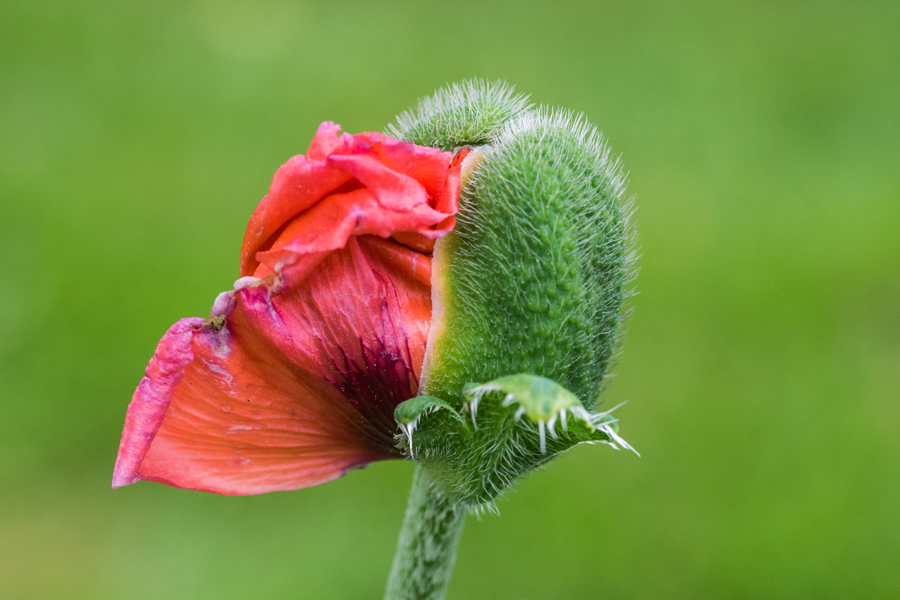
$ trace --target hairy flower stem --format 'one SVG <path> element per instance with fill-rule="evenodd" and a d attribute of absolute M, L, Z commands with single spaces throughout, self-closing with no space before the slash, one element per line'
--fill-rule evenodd
<path fill-rule="evenodd" d="M 417 465 L 415 471 L 404 522 L 401 530 L 396 553 L 388 581 L 385 600 L 441 600 L 444 596 L 455 561 L 456 552 L 466 515 L 465 508 L 448 497 L 423 466 Z"/>

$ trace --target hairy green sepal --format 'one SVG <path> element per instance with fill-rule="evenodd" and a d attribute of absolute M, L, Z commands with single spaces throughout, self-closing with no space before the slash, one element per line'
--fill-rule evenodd
<path fill-rule="evenodd" d="M 433 96 L 422 99 L 414 109 L 402 113 L 386 131 L 391 136 L 420 145 L 435 147 L 447 151 L 463 146 L 478 146 L 492 143 L 507 123 L 527 112 L 531 107 L 526 96 L 515 94 L 513 88 L 501 83 L 492 83 L 482 80 L 474 79 L 451 85 L 436 92 Z"/>
<path fill-rule="evenodd" d="M 397 444 L 423 466 L 451 497 L 461 504 L 474 509 L 493 508 L 492 501 L 518 477 L 544 464 L 557 455 L 581 443 L 604 443 L 629 447 L 617 434 L 616 420 L 607 412 L 594 413 L 586 410 L 575 395 L 547 378 L 525 374 L 502 377 L 489 383 L 465 385 L 456 409 L 443 400 L 429 396 L 421 396 L 398 405 L 395 416 L 402 430 Z"/>
<path fill-rule="evenodd" d="M 592 408 L 598 397 L 620 337 L 631 267 L 629 248 L 630 232 L 623 203 L 623 182 L 618 168 L 596 131 L 563 113 L 532 112 L 508 123 L 490 147 L 480 149 L 481 158 L 463 188 L 455 229 L 437 244 L 434 259 L 432 334 L 421 392 L 452 402 L 467 381 L 487 381 L 515 373 L 533 373 L 554 380 L 576 395 L 586 408 Z"/>

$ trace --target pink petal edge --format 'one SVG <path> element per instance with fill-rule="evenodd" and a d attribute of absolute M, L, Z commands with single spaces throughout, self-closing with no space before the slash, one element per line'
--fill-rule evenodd
<path fill-rule="evenodd" d="M 141 463 L 159 429 L 175 390 L 185 375 L 185 368 L 194 360 L 191 345 L 194 330 L 202 326 L 205 319 L 196 317 L 182 319 L 172 325 L 160 341 L 151 359 L 127 409 L 125 424 L 113 475 L 112 487 L 117 488 L 137 482 L 140 478 L 138 472 Z"/>

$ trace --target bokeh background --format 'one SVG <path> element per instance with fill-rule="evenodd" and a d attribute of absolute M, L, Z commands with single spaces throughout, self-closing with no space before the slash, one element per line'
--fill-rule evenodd
<path fill-rule="evenodd" d="M 900 5 L 896 2 L 383 2 L 83 1 L 2 0 L 0 18 L 0 597 L 26 599 L 381 598 L 413 470 L 408 462 L 381 463 L 319 488 L 253 497 L 222 497 L 146 483 L 112 491 L 109 484 L 126 405 L 160 336 L 177 317 L 208 314 L 213 298 L 235 280 L 242 229 L 278 165 L 305 149 L 319 122 L 333 119 L 349 131 L 380 130 L 400 111 L 443 84 L 471 76 L 506 79 L 537 102 L 582 111 L 603 130 L 631 173 L 630 192 L 638 196 L 641 248 L 639 291 L 623 360 L 607 398 L 621 408 L 622 432 L 643 457 L 599 447 L 579 447 L 521 484 L 498 516 L 468 521 L 448 598 L 534 599 L 555 598 L 900 598 L 900 190 Z"/>

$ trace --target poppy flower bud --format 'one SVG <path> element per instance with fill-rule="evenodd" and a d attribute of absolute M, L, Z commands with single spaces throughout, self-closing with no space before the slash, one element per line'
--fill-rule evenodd
<path fill-rule="evenodd" d="M 417 111 L 403 115 L 391 133 L 402 139 L 444 147 L 454 144 L 478 144 L 463 164 L 463 189 L 454 230 L 436 244 L 432 266 L 432 322 L 419 392 L 424 396 L 399 406 L 396 415 L 403 428 L 402 446 L 464 503 L 474 507 L 491 500 L 517 477 L 579 442 L 600 442 L 630 448 L 616 433 L 615 419 L 607 411 L 592 414 L 621 335 L 632 268 L 630 211 L 620 167 L 596 129 L 566 111 L 528 110 L 498 90 L 455 87 L 423 102 Z M 466 96 L 480 92 L 477 103 Z"/>
<path fill-rule="evenodd" d="M 431 317 L 431 253 L 435 241 L 453 228 L 458 199 L 460 166 L 449 152 L 401 141 L 379 133 L 341 134 L 339 126 L 326 121 L 319 128 L 306 154 L 293 157 L 276 172 L 269 191 L 252 214 L 241 249 L 240 279 L 214 301 L 210 317 L 181 319 L 163 337 L 129 405 L 113 478 L 114 488 L 146 479 L 181 487 L 227 494 L 249 494 L 300 488 L 328 481 L 377 460 L 403 457 L 394 442 L 396 405 L 417 393 Z"/>
<path fill-rule="evenodd" d="M 306 154 L 293 157 L 276 171 L 269 191 L 252 214 L 241 249 L 240 280 L 215 300 L 209 318 L 180 319 L 163 337 L 129 406 L 113 478 L 114 488 L 146 479 L 186 488 L 229 494 L 250 494 L 312 486 L 382 459 L 411 458 L 420 462 L 455 504 L 485 508 L 513 480 L 579 442 L 600 442 L 627 447 L 608 411 L 592 413 L 619 340 L 631 268 L 629 214 L 620 167 L 595 129 L 567 112 L 536 110 L 506 87 L 474 81 L 441 90 L 382 133 L 346 134 L 331 122 L 321 124 Z"/>

